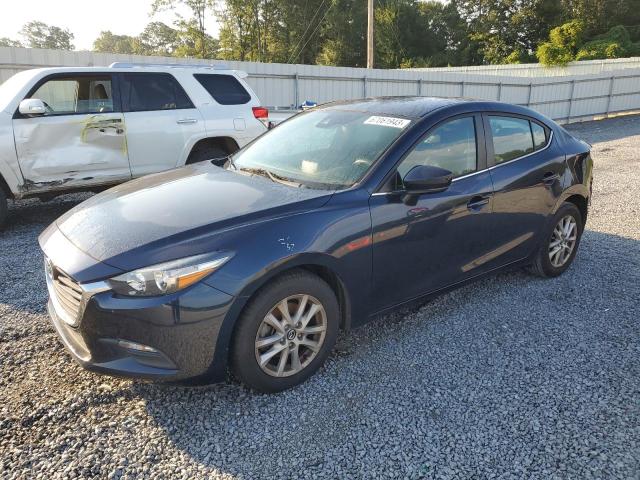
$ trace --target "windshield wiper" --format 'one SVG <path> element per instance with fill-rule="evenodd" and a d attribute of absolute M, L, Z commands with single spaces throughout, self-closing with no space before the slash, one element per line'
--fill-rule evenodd
<path fill-rule="evenodd" d="M 239 167 L 238 170 L 244 172 L 256 175 L 262 176 L 269 179 L 275 183 L 279 183 L 290 186 L 298 187 L 298 188 L 302 186 L 302 184 L 276 174 L 268 170 L 261 168 L 243 167 Z"/>

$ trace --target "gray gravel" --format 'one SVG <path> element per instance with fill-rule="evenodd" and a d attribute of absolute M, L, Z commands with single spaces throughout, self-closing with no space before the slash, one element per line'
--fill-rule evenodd
<path fill-rule="evenodd" d="M 0 478 L 406 478 L 640 478 L 640 116 L 578 125 L 570 128 L 595 146 L 595 197 L 581 249 L 572 268 L 561 279 L 541 280 L 521 272 L 506 273 L 438 298 L 415 310 L 384 318 L 341 338 L 325 369 L 301 387 L 278 395 L 256 395 L 235 384 L 192 388 L 148 384 L 88 374 L 73 363 L 58 341 L 44 312 L 45 288 L 36 236 L 48 223 L 84 197 L 66 197 L 47 204 L 23 201 L 12 208 L 10 225 L 0 238 Z"/>

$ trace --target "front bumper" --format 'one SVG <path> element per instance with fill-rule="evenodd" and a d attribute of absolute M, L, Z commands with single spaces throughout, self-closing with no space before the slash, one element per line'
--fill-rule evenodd
<path fill-rule="evenodd" d="M 80 365 L 89 370 L 112 375 L 160 380 L 178 380 L 206 375 L 216 371 L 214 360 L 218 336 L 234 298 L 201 282 L 180 292 L 162 297 L 118 297 L 111 291 L 96 292 L 88 298 L 77 326 L 71 326 L 63 318 L 51 285 L 48 280 L 50 299 L 48 305 L 49 314 L 62 342 Z M 138 346 L 148 347 L 141 350 Z"/>

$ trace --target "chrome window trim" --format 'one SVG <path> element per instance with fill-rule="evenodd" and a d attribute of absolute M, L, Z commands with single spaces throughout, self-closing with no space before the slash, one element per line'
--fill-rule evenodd
<path fill-rule="evenodd" d="M 554 133 L 553 129 L 549 129 L 550 131 L 549 139 L 544 147 L 538 150 L 536 150 L 528 154 L 512 159 L 508 161 L 493 165 L 482 170 L 479 170 L 453 179 L 452 183 L 462 179 L 468 178 L 475 175 L 509 164 L 513 162 L 521 160 L 535 154 L 542 152 L 550 147 L 554 137 Z M 403 191 L 392 191 L 390 192 L 376 192 L 370 195 L 373 196 L 380 196 L 392 194 L 397 194 Z M 495 153 L 494 155 L 494 161 L 495 159 Z"/>

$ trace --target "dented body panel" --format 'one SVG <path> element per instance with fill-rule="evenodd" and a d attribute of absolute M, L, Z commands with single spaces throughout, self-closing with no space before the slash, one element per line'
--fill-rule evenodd
<path fill-rule="evenodd" d="M 13 120 L 13 126 L 16 150 L 24 179 L 24 191 L 70 186 L 86 186 L 110 181 L 115 182 L 125 181 L 131 178 L 125 135 L 124 120 L 122 113 L 104 113 L 106 114 L 66 115 L 38 118 L 19 118 Z"/>

